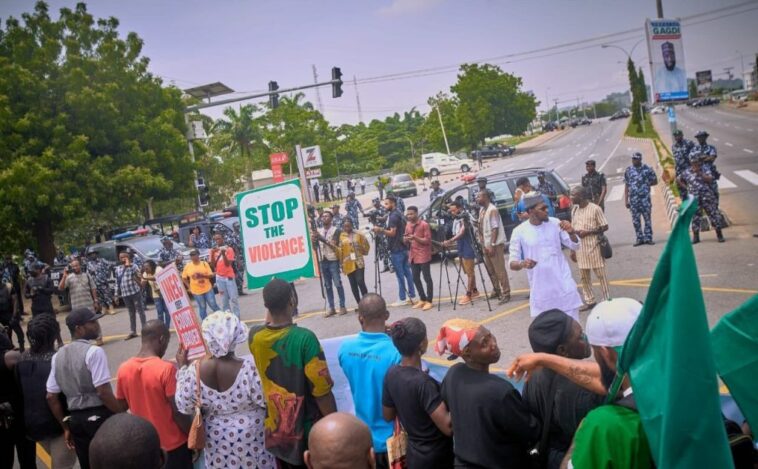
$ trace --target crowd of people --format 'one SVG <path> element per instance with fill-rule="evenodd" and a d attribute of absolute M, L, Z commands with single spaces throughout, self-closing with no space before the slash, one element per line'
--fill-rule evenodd
<path fill-rule="evenodd" d="M 365 194 L 366 190 L 366 182 L 364 177 L 357 178 L 351 177 L 351 178 L 319 182 L 318 180 L 314 180 L 311 186 L 313 197 L 316 203 L 320 201 L 329 202 L 341 200 L 349 193 L 357 193 L 360 187 L 361 194 Z"/>
<path fill-rule="evenodd" d="M 449 368 L 441 382 L 436 381 L 421 358 L 430 347 L 425 323 L 415 316 L 389 323 L 387 304 L 381 296 L 370 292 L 361 298 L 358 309 L 358 335 L 344 339 L 337 353 L 338 365 L 349 383 L 355 416 L 337 411 L 332 378 L 321 344 L 313 332 L 293 322 L 297 301 L 289 282 L 274 278 L 262 290 L 267 322 L 249 328 L 230 311 L 215 311 L 201 322 L 207 355 L 191 362 L 180 345 L 175 364 L 163 359 L 172 338 L 164 321 L 150 320 L 142 327 L 140 351 L 119 366 L 114 391 L 105 350 L 92 343 L 100 334 L 99 314 L 88 308 L 75 309 L 65 320 L 73 341 L 55 351 L 58 323 L 48 315 L 36 315 L 29 324 L 30 349 L 22 354 L 11 349 L 7 337 L 0 333 L 0 401 L 4 402 L 0 441 L 3 467 L 12 467 L 15 446 L 21 469 L 34 467 L 34 445 L 39 442 L 50 454 L 53 468 L 70 468 L 77 459 L 81 468 L 190 468 L 200 452 L 206 468 L 448 468 L 459 467 L 506 468 L 540 467 L 651 468 L 652 459 L 628 379 L 604 406 L 615 374 L 618 353 L 643 306 L 636 300 L 621 297 L 601 302 L 590 311 L 585 327 L 559 308 L 535 316 L 527 332 L 533 352 L 515 357 L 507 372 L 514 379 L 530 376 L 521 393 L 508 381 L 489 371 L 501 358 L 496 336 L 474 320 L 455 318 L 443 323 L 432 346 L 439 355 L 463 359 Z M 405 450 L 397 455 L 397 438 L 403 438 Z M 237 356 L 239 345 L 252 355 Z M 201 425 L 204 437 L 197 437 L 195 425 Z"/>

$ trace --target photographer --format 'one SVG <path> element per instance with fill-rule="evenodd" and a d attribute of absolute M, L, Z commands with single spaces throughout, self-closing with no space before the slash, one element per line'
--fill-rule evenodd
<path fill-rule="evenodd" d="M 210 265 L 216 274 L 216 285 L 223 299 L 223 306 L 224 310 L 230 311 L 240 318 L 240 309 L 237 290 L 235 282 L 235 272 L 233 266 L 235 259 L 235 251 L 230 247 L 225 245 L 224 237 L 219 233 L 215 233 L 214 238 L 215 246 L 211 249 L 210 256 Z"/>
<path fill-rule="evenodd" d="M 347 314 L 345 303 L 345 295 L 340 276 L 340 263 L 337 242 L 339 234 L 337 227 L 332 225 L 332 212 L 325 212 L 322 216 L 323 227 L 313 230 L 311 234 L 313 241 L 319 243 L 321 257 L 320 262 L 321 274 L 323 278 L 329 309 L 324 317 L 330 317 L 336 314 L 332 284 L 336 287 L 340 305 L 339 315 Z"/>
<path fill-rule="evenodd" d="M 401 214 L 397 209 L 395 196 L 389 195 L 384 201 L 385 208 L 389 213 L 387 221 L 387 228 L 378 227 L 374 227 L 373 231 L 378 234 L 383 234 L 387 237 L 392 265 L 394 266 L 395 272 L 397 278 L 399 291 L 399 304 L 403 304 L 414 305 L 415 291 L 408 255 L 408 249 L 404 242 L 403 237 L 405 230 L 405 222 Z"/>
<path fill-rule="evenodd" d="M 55 318 L 55 312 L 53 307 L 51 298 L 57 291 L 53 283 L 48 274 L 43 272 L 44 268 L 44 264 L 37 262 L 31 266 L 30 275 L 24 287 L 24 296 L 31 300 L 31 307 L 32 315 L 35 316 L 42 314 L 48 314 Z M 57 331 L 57 342 L 59 347 L 63 347 L 63 341 L 60 334 L 60 330 Z"/>
<path fill-rule="evenodd" d="M 59 290 L 69 289 L 70 302 L 72 310 L 83 308 L 88 308 L 98 312 L 100 311 L 100 305 L 97 298 L 96 283 L 90 274 L 82 270 L 80 261 L 75 259 L 69 265 L 65 271 L 59 285 Z"/>
<path fill-rule="evenodd" d="M 370 223 L 375 227 L 380 227 L 384 228 L 386 226 L 387 214 L 384 208 L 381 204 L 380 199 L 374 198 L 372 201 L 373 209 L 368 212 L 364 212 L 364 216 L 368 218 Z M 386 237 L 378 233 L 375 233 L 376 250 L 375 253 L 378 259 L 382 261 L 384 268 L 381 272 L 386 272 L 392 270 L 391 268 Z"/>
<path fill-rule="evenodd" d="M 469 304 L 472 300 L 480 295 L 476 285 L 475 262 L 476 264 L 476 250 L 472 243 L 473 237 L 472 228 L 468 214 L 464 209 L 462 201 L 456 200 L 448 206 L 449 213 L 454 217 L 453 226 L 453 237 L 443 243 L 448 248 L 456 247 L 458 256 L 460 260 L 462 268 L 468 280 L 466 294 L 459 302 L 460 305 L 464 305 Z"/>

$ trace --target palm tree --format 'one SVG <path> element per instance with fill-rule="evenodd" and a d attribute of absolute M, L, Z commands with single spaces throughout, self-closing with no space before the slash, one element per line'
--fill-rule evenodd
<path fill-rule="evenodd" d="M 239 107 L 239 112 L 233 107 L 227 107 L 223 112 L 225 118 L 218 119 L 213 126 L 212 130 L 214 137 L 218 139 L 222 148 L 231 154 L 237 153 L 244 163 L 245 175 L 249 174 L 255 169 L 252 150 L 254 143 L 261 142 L 262 138 L 260 123 L 253 115 L 258 109 L 256 105 L 249 104 Z"/>

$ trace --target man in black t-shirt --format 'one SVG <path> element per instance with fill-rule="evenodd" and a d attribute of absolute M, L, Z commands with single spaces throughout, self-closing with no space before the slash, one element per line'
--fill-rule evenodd
<path fill-rule="evenodd" d="M 434 349 L 440 354 L 448 352 L 463 358 L 465 363 L 459 363 L 451 367 L 441 385 L 441 394 L 450 411 L 453 427 L 455 467 L 459 468 L 520 469 L 528 466 L 527 456 L 528 450 L 540 437 L 540 422 L 531 414 L 518 391 L 507 381 L 489 373 L 489 366 L 497 362 L 500 356 L 497 340 L 488 329 L 470 320 L 452 319 L 443 324 Z"/>
<path fill-rule="evenodd" d="M 550 428 L 546 448 L 539 448 L 547 469 L 558 469 L 570 445 L 579 423 L 589 411 L 602 404 L 605 397 L 585 389 L 548 369 L 539 369 L 532 373 L 529 380 L 524 384 L 523 397 L 529 410 L 545 423 L 548 406 L 552 405 L 552 413 L 549 424 Z M 530 343 L 535 353 L 542 352 L 574 359 L 584 359 L 590 357 L 590 346 L 580 324 L 562 311 L 554 309 L 542 313 L 534 319 L 528 330 Z"/>
<path fill-rule="evenodd" d="M 384 201 L 384 206 L 388 213 L 387 227 L 383 228 L 379 226 L 374 226 L 373 231 L 378 234 L 384 234 L 387 238 L 391 262 L 394 267 L 398 283 L 399 295 L 399 302 L 393 305 L 398 306 L 405 304 L 412 305 L 415 303 L 415 291 L 411 269 L 408 254 L 408 249 L 403 240 L 405 229 L 405 221 L 400 213 L 397 209 L 397 201 L 394 196 L 390 195 Z"/>

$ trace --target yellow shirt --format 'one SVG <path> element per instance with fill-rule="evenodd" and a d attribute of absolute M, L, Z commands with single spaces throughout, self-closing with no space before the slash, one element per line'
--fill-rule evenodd
<path fill-rule="evenodd" d="M 344 273 L 348 275 L 358 269 L 365 268 L 364 256 L 368 254 L 370 247 L 368 242 L 362 234 L 354 230 L 350 235 L 344 232 L 340 233 L 339 244 L 339 256 L 342 261 L 342 268 Z"/>
<path fill-rule="evenodd" d="M 211 281 L 206 278 L 194 278 L 194 274 L 201 273 L 199 274 L 211 275 L 212 271 L 208 263 L 204 261 L 200 261 L 197 265 L 192 262 L 185 265 L 182 274 L 182 279 L 189 280 L 190 286 L 190 292 L 194 295 L 201 295 L 207 293 L 212 287 Z"/>

